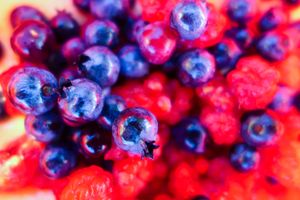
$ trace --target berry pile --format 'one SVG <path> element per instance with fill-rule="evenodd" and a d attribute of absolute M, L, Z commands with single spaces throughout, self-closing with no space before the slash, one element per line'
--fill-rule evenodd
<path fill-rule="evenodd" d="M 199 200 L 222 199 L 300 199 L 300 194 L 300 65 L 300 21 L 294 20 L 293 14 L 300 2 L 289 0 L 266 1 L 260 0 L 227 0 L 210 3 L 203 0 L 73 0 L 74 4 L 87 20 L 80 24 L 66 11 L 59 11 L 50 20 L 38 9 L 28 6 L 19 6 L 12 11 L 10 19 L 14 31 L 11 37 L 11 47 L 20 59 L 20 64 L 12 67 L 0 76 L 1 87 L 0 96 L 0 117 L 19 115 L 25 115 L 25 135 L 0 151 L 0 191 L 14 190 L 27 186 L 50 189 L 61 200 L 136 199 L 170 200 L 175 199 Z"/>

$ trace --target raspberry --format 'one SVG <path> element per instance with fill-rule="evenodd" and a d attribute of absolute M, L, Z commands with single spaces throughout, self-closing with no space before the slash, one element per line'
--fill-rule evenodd
<path fill-rule="evenodd" d="M 66 186 L 63 190 L 60 196 L 60 200 L 81 200 L 102 199 L 115 199 L 115 193 L 113 177 L 112 178 L 111 174 L 105 171 L 101 168 L 97 166 L 91 166 L 89 167 L 83 168 L 76 171 L 69 177 L 69 181 Z"/>
<path fill-rule="evenodd" d="M 247 110 L 263 108 L 270 103 L 277 90 L 277 84 L 279 81 L 280 76 L 278 71 L 272 67 L 265 61 L 258 57 L 247 57 L 240 59 L 235 70 L 234 70 L 228 74 L 227 79 L 230 88 L 237 99 L 240 107 Z"/>
<path fill-rule="evenodd" d="M 133 198 L 137 196 L 146 186 L 147 182 L 151 179 L 152 174 L 153 164 L 150 160 L 146 159 L 141 159 L 138 157 L 132 157 L 130 158 L 125 159 L 117 161 L 116 160 L 113 170 L 113 174 L 119 188 L 120 192 L 120 196 L 123 198 Z"/>
<path fill-rule="evenodd" d="M 213 108 L 205 108 L 202 112 L 200 118 L 205 127 L 208 129 L 211 135 L 214 142 L 219 145 L 224 144 L 233 144 L 236 140 L 240 131 L 240 126 L 239 119 L 232 113 L 219 111 Z"/>

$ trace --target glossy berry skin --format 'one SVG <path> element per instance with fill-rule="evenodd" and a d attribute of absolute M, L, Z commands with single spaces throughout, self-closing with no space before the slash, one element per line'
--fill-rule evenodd
<path fill-rule="evenodd" d="M 174 8 L 171 14 L 170 19 L 170 23 L 171 27 L 175 29 L 179 34 L 182 39 L 191 40 L 193 40 L 199 38 L 204 31 L 207 23 L 207 19 L 208 17 L 207 15 L 206 4 L 202 2 L 198 3 L 195 1 L 182 1 L 177 4 Z"/>
<path fill-rule="evenodd" d="M 238 46 L 242 49 L 248 48 L 251 44 L 253 40 L 253 35 L 248 28 L 244 27 L 235 27 L 230 29 L 225 33 L 227 37 L 232 38 L 238 45 Z"/>
<path fill-rule="evenodd" d="M 73 4 L 80 10 L 84 12 L 89 12 L 90 8 L 89 10 L 89 6 L 90 0 L 73 0 Z"/>
<path fill-rule="evenodd" d="M 269 32 L 265 34 L 258 40 L 256 44 L 256 48 L 260 55 L 261 55 L 265 58 L 271 61 L 280 61 L 284 60 L 287 56 L 288 55 L 290 46 L 289 45 L 289 40 L 287 36 L 279 32 L 273 31 L 274 32 Z"/>
<path fill-rule="evenodd" d="M 206 144 L 208 140 L 208 133 L 206 129 L 200 123 L 198 119 L 193 117 L 189 117 L 184 119 L 175 126 L 172 131 L 173 136 L 178 144 L 185 149 L 191 152 L 193 152 L 199 154 L 204 153 L 206 149 Z"/>
<path fill-rule="evenodd" d="M 209 81 L 214 75 L 216 69 L 214 57 L 211 54 L 204 50 L 199 49 L 195 49 L 187 52 L 181 55 L 179 59 L 179 64 L 178 77 L 182 84 L 186 86 L 193 87 L 197 87 Z"/>
<path fill-rule="evenodd" d="M 153 64 L 162 64 L 166 62 L 172 55 L 175 49 L 176 45 L 177 37 L 175 33 L 167 26 L 164 23 L 160 22 L 156 22 L 147 25 L 143 27 L 139 35 L 138 36 L 138 42 L 140 49 L 142 53 L 149 62 Z"/>
<path fill-rule="evenodd" d="M 45 60 L 53 48 L 54 41 L 54 37 L 52 32 L 50 28 L 45 24 L 39 21 L 29 20 L 31 21 L 26 21 L 16 28 L 13 33 L 11 39 L 11 44 L 12 48 L 21 58 L 35 62 L 37 62 Z"/>
<path fill-rule="evenodd" d="M 84 78 L 81 78 L 70 81 L 63 86 L 61 93 L 61 95 L 58 100 L 59 108 L 65 122 L 69 125 L 74 126 L 78 126 L 88 122 L 96 120 L 99 116 L 103 108 L 103 104 L 102 89 L 94 82 Z"/>
<path fill-rule="evenodd" d="M 126 35 L 129 41 L 132 42 L 137 42 L 138 35 L 141 33 L 142 28 L 148 24 L 147 22 L 141 19 L 133 19 L 129 18 L 127 21 L 126 26 Z"/>
<path fill-rule="evenodd" d="M 50 22 L 50 25 L 56 37 L 57 41 L 62 42 L 63 42 L 69 39 L 78 35 L 79 33 L 79 25 L 75 19 L 68 13 L 64 11 L 59 11 L 56 16 L 53 17 Z"/>
<path fill-rule="evenodd" d="M 44 63 L 51 72 L 56 75 L 60 73 L 67 65 L 67 61 L 66 59 L 61 52 L 62 51 L 54 51 L 53 53 L 52 51 L 46 59 Z"/>
<path fill-rule="evenodd" d="M 272 8 L 270 8 L 262 17 L 259 22 L 259 27 L 261 31 L 268 31 L 272 29 L 274 29 L 283 24 L 287 22 L 287 15 L 283 9 L 282 8 L 274 7 Z"/>
<path fill-rule="evenodd" d="M 293 101 L 293 103 L 296 108 L 300 111 L 300 93 L 298 93 L 294 96 Z"/>
<path fill-rule="evenodd" d="M 138 46 L 130 45 L 126 45 L 120 50 L 118 56 L 120 61 L 121 71 L 120 69 L 120 74 L 126 77 L 131 78 L 139 78 L 144 76 L 148 74 L 150 65 L 145 59 L 141 53 Z"/>
<path fill-rule="evenodd" d="M 106 47 L 98 46 L 94 46 L 84 51 L 82 55 L 80 57 L 78 65 L 79 67 L 80 72 L 86 77 L 94 81 L 100 85 L 102 87 L 108 87 L 113 85 L 117 80 L 119 75 L 120 69 L 120 63 L 118 57 Z"/>
<path fill-rule="evenodd" d="M 219 70 L 224 74 L 225 74 L 234 68 L 237 61 L 241 55 L 242 53 L 241 49 L 239 47 L 233 40 L 229 39 L 225 39 L 219 43 L 214 47 L 213 48 L 212 53 L 214 56 L 216 61 L 216 65 Z"/>
<path fill-rule="evenodd" d="M 44 150 L 40 156 L 40 167 L 44 174 L 51 178 L 60 178 L 67 175 L 75 168 L 76 164 L 77 157 L 75 152 L 69 147 L 65 145 L 59 145 L 53 144 L 55 145 L 49 144 Z"/>
<path fill-rule="evenodd" d="M 26 67 L 20 69 L 16 71 L 9 81 L 7 86 L 8 90 L 8 97 L 15 107 L 25 114 L 39 115 L 47 112 L 53 108 L 56 104 L 57 95 L 55 92 L 58 86 L 56 78 L 48 71 L 41 69 L 33 67 Z"/>
<path fill-rule="evenodd" d="M 254 169 L 257 167 L 260 157 L 260 156 L 256 149 L 246 144 L 244 144 L 240 143 L 242 144 L 237 144 L 235 145 L 230 153 L 230 161 L 233 167 L 237 170 L 242 172 L 246 172 Z"/>
<path fill-rule="evenodd" d="M 280 123 L 269 114 L 264 112 L 263 110 L 257 110 L 245 114 L 242 118 L 241 135 L 243 137 L 244 141 L 250 145 L 258 147 L 261 146 L 265 146 L 273 144 L 278 140 L 279 136 L 281 136 L 282 132 L 282 128 Z"/>
<path fill-rule="evenodd" d="M 71 65 L 73 65 L 77 63 L 79 59 L 79 57 L 83 52 L 85 49 L 85 44 L 83 40 L 79 37 L 75 37 L 68 40 L 62 45 L 61 50 L 62 54 L 65 58 L 67 62 Z"/>
<path fill-rule="evenodd" d="M 16 27 L 22 23 L 29 20 L 34 20 L 42 22 L 47 23 L 47 20 L 43 13 L 36 9 L 36 8 L 29 6 L 18 6 L 11 12 L 10 19 L 11 26 L 15 28 Z"/>
<path fill-rule="evenodd" d="M 85 157 L 90 158 L 98 158 L 102 156 L 110 149 L 111 145 L 111 134 L 105 130 L 101 129 L 97 126 L 89 125 L 89 126 L 82 128 L 81 129 L 80 134 L 77 141 L 77 144 L 80 150 L 80 151 Z"/>
<path fill-rule="evenodd" d="M 269 108 L 270 108 L 276 111 L 283 112 L 287 112 L 292 108 L 294 96 L 295 96 L 295 91 L 288 87 L 283 86 L 279 87 L 271 103 L 269 104 Z"/>
<path fill-rule="evenodd" d="M 130 153 L 152 158 L 153 158 L 153 150 L 159 147 L 155 145 L 156 138 L 157 140 L 158 123 L 154 115 L 148 111 L 142 108 L 129 108 L 124 110 L 114 122 L 113 124 L 112 131 L 115 144 L 121 149 L 130 152 Z"/>
<path fill-rule="evenodd" d="M 87 45 L 90 46 L 97 45 L 110 46 L 114 46 L 118 43 L 118 39 L 119 29 L 115 23 L 109 20 L 93 20 L 85 25 L 82 32 L 82 37 Z"/>
<path fill-rule="evenodd" d="M 128 6 L 128 4 L 127 0 L 90 0 L 90 10 L 91 14 L 100 19 L 106 19 L 119 18 L 123 16 Z"/>
<path fill-rule="evenodd" d="M 227 14 L 231 20 L 232 20 L 239 23 L 245 23 L 254 17 L 256 13 L 256 0 L 228 0 L 227 5 Z"/>
<path fill-rule="evenodd" d="M 103 109 L 99 118 L 97 121 L 101 126 L 102 127 L 107 130 L 111 130 L 113 122 L 117 119 L 121 112 L 126 109 L 126 104 L 123 98 L 119 96 L 115 95 L 109 95 L 105 97 Z"/>
<path fill-rule="evenodd" d="M 60 74 L 58 79 L 59 87 L 63 87 L 66 83 L 67 85 L 69 80 L 70 81 L 80 78 L 82 78 L 82 77 L 79 73 L 78 69 L 75 67 L 70 67 L 66 69 Z"/>
<path fill-rule="evenodd" d="M 37 116 L 31 115 L 27 115 L 25 119 L 25 127 L 26 133 L 34 137 L 37 141 L 44 142 L 50 142 L 55 140 L 59 138 L 64 129 L 64 124 L 58 113 L 55 112 L 55 111 L 51 111 Z"/>
<path fill-rule="evenodd" d="M 6 116 L 5 102 L 6 100 L 3 94 L 3 91 L 1 85 L 0 86 L 0 119 L 1 119 Z"/>

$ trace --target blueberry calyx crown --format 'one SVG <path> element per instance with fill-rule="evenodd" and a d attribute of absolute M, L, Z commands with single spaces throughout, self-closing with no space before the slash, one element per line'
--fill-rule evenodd
<path fill-rule="evenodd" d="M 64 88 L 68 88 L 72 86 L 72 84 L 71 80 L 67 79 L 61 86 L 59 89 L 58 94 L 59 92 L 59 94 L 62 98 L 66 98 L 66 95 L 64 91 Z"/>
<path fill-rule="evenodd" d="M 153 159 L 153 153 L 154 149 L 160 148 L 159 147 L 159 145 L 157 145 L 156 146 L 155 141 L 152 141 L 148 142 L 146 141 L 144 142 L 145 146 L 143 150 L 143 154 L 142 157 L 145 157 Z"/>

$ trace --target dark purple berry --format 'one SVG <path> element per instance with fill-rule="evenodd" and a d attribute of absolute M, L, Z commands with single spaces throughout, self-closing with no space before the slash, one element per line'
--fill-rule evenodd
<path fill-rule="evenodd" d="M 67 41 L 62 45 L 61 50 L 62 54 L 67 61 L 68 63 L 72 65 L 77 64 L 78 60 L 79 60 L 79 56 L 82 54 L 85 49 L 85 44 L 81 38 L 79 37 L 74 37 L 76 38 L 72 38 Z"/>
<path fill-rule="evenodd" d="M 272 109 L 276 111 L 283 112 L 288 112 L 291 108 L 293 104 L 293 100 L 295 92 L 294 90 L 288 87 L 283 86 L 279 86 L 277 91 L 270 105 L 268 106 Z"/>
<path fill-rule="evenodd" d="M 283 24 L 287 22 L 287 15 L 284 10 L 280 8 L 274 7 L 275 8 L 270 8 L 262 17 L 259 22 L 259 27 L 261 31 L 268 31 L 272 29 L 274 29 Z"/>
<path fill-rule="evenodd" d="M 93 15 L 98 18 L 102 19 L 106 19 L 119 18 L 123 17 L 128 7 L 128 0 L 90 0 L 90 10 Z"/>
<path fill-rule="evenodd" d="M 60 76 L 59 74 L 58 82 L 60 87 L 62 87 L 66 85 L 70 81 L 80 78 L 83 78 L 80 75 L 78 70 L 77 67 L 70 67 L 61 72 Z"/>
<path fill-rule="evenodd" d="M 256 5 L 255 1 L 249 0 L 228 0 L 227 7 L 227 13 L 231 20 L 235 21 L 239 23 L 245 23 L 254 17 L 256 13 L 256 9 L 257 5 Z"/>
<path fill-rule="evenodd" d="M 154 115 L 148 111 L 142 108 L 129 108 L 124 110 L 114 122 L 113 125 L 113 133 L 114 141 L 118 147 L 122 149 L 131 153 L 151 158 L 153 158 L 153 150 L 159 147 L 155 144 L 156 138 L 157 140 L 158 123 Z"/>
<path fill-rule="evenodd" d="M 56 16 L 53 17 L 50 22 L 51 27 L 53 30 L 56 37 L 57 41 L 62 42 L 63 42 L 69 39 L 78 35 L 79 35 L 79 29 L 80 29 L 79 25 L 75 19 L 68 13 L 64 11 L 59 11 Z"/>
<path fill-rule="evenodd" d="M 46 18 L 41 11 L 40 11 L 33 7 L 25 5 L 21 6 L 16 7 L 13 11 L 12 11 L 10 16 L 10 20 L 12 27 L 16 27 L 26 21 L 31 20 L 36 20 L 42 22 L 47 23 L 47 19 Z"/>
<path fill-rule="evenodd" d="M 4 118 L 5 117 L 7 113 L 6 114 L 5 103 L 6 100 L 3 94 L 3 91 L 1 85 L 0 86 L 0 119 Z"/>
<path fill-rule="evenodd" d="M 143 28 L 143 27 L 147 25 L 147 24 L 148 23 L 141 19 L 139 19 L 135 20 L 130 18 L 127 20 L 126 27 L 126 33 L 127 37 L 130 42 L 137 42 L 138 35 L 139 35 Z"/>
<path fill-rule="evenodd" d="M 74 5 L 80 10 L 84 12 L 89 12 L 90 9 L 89 8 L 90 0 L 73 0 Z"/>
<path fill-rule="evenodd" d="M 44 61 L 48 56 L 53 49 L 54 41 L 54 37 L 52 32 L 50 28 L 45 24 L 41 22 L 37 21 L 29 20 L 31 21 L 26 21 L 16 28 L 13 33 L 11 39 L 11 45 L 13 50 L 21 57 L 26 60 L 29 60 L 35 62 Z"/>
<path fill-rule="evenodd" d="M 45 62 L 45 64 L 51 72 L 55 74 L 56 75 L 60 73 L 67 65 L 67 61 L 66 59 L 60 51 L 55 51 L 51 53 L 50 54 L 47 58 Z"/>
<path fill-rule="evenodd" d="M 244 27 L 235 27 L 230 29 L 225 33 L 227 37 L 232 38 L 239 46 L 242 49 L 248 48 L 251 44 L 253 40 L 253 35 L 248 28 Z"/>
<path fill-rule="evenodd" d="M 17 70 L 11 78 L 7 86 L 8 90 L 8 97 L 15 107 L 21 111 L 26 114 L 39 115 L 47 112 L 51 110 L 56 104 L 57 96 L 56 91 L 58 87 L 56 78 L 49 72 L 45 70 L 33 67 L 27 67 Z"/>
<path fill-rule="evenodd" d="M 98 46 L 94 46 L 84 51 L 82 55 L 80 57 L 78 66 L 81 73 L 86 77 L 94 81 L 100 85 L 102 88 L 111 86 L 117 81 L 119 74 L 120 69 L 120 65 L 118 57 L 106 47 Z"/>

